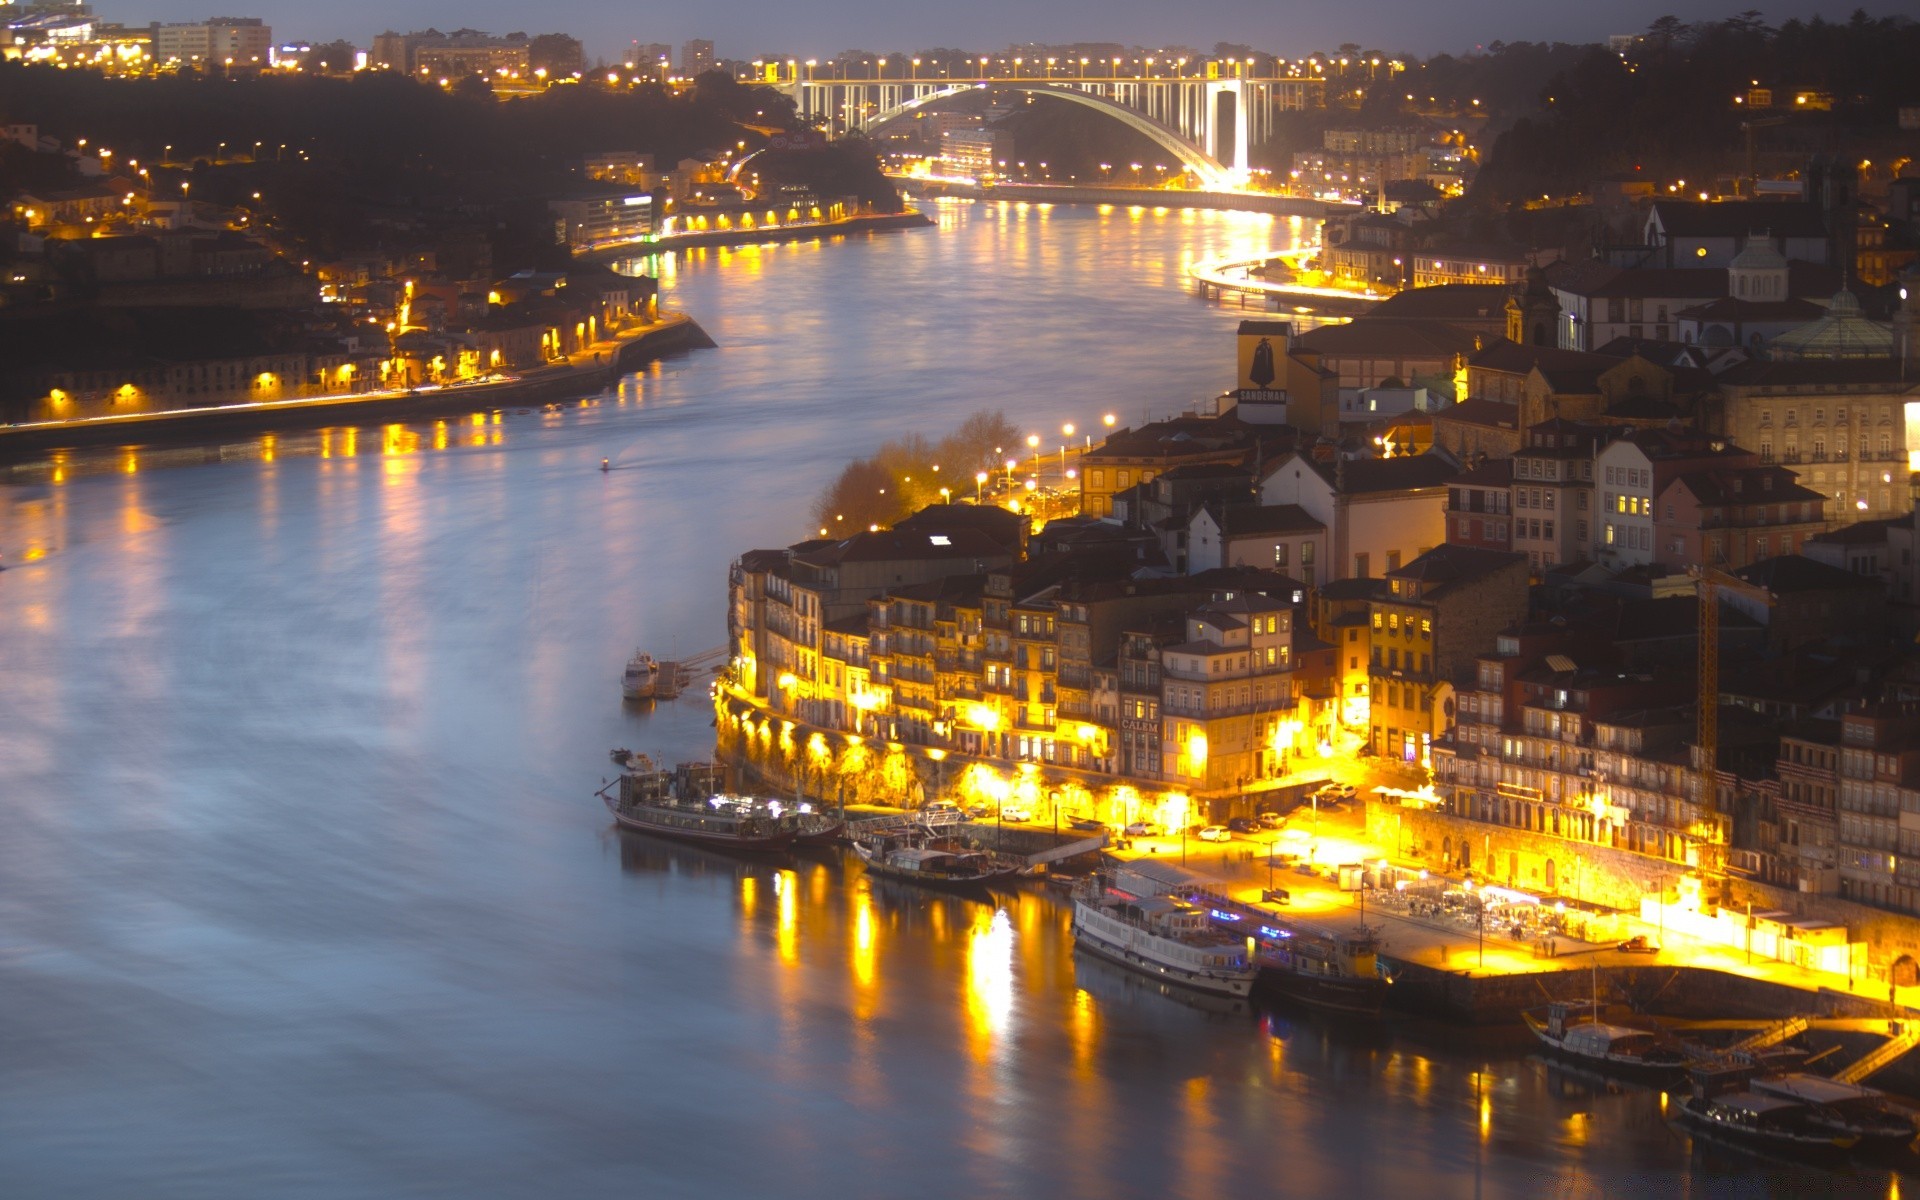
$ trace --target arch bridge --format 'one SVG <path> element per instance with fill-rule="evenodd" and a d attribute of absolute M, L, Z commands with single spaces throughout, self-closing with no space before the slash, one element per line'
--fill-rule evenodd
<path fill-rule="evenodd" d="M 1161 145 L 1208 188 L 1245 182 L 1249 147 L 1267 140 L 1278 112 L 1303 109 L 1318 97 L 1319 80 L 1296 78 L 1197 78 L 1154 76 L 1012 78 L 988 75 L 969 79 L 816 78 L 811 73 L 777 86 L 794 100 L 801 117 L 823 118 L 834 133 L 870 132 L 943 101 L 981 88 L 1004 88 L 1051 96 L 1103 112 Z"/>

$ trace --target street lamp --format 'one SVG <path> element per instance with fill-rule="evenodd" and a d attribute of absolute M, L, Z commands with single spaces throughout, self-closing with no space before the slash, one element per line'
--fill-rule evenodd
<path fill-rule="evenodd" d="M 976 473 L 975 477 L 976 485 L 976 506 L 982 502 L 982 490 L 989 475 L 984 470 Z"/>
<path fill-rule="evenodd" d="M 1006 487 L 1011 488 L 1011 473 L 1016 464 L 1016 460 L 1010 457 L 1005 460 L 1006 477 L 1005 477 Z"/>
<path fill-rule="evenodd" d="M 1117 424 L 1117 416 L 1110 412 L 1103 415 L 1102 421 L 1105 427 L 1112 429 Z"/>
<path fill-rule="evenodd" d="M 1030 434 L 1027 438 L 1027 444 L 1032 452 L 1034 468 L 1037 474 L 1038 468 L 1039 448 L 1040 440 L 1039 435 L 1035 434 Z"/>

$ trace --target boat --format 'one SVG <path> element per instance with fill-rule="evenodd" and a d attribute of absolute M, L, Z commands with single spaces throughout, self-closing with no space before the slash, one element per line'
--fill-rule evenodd
<path fill-rule="evenodd" d="M 1679 1042 L 1666 1032 L 1611 1024 L 1600 1020 L 1597 1006 L 1590 1002 L 1555 1002 L 1547 1007 L 1545 1019 L 1530 1011 L 1521 1014 L 1532 1032 L 1549 1053 L 1610 1075 L 1648 1083 L 1678 1083 L 1694 1058 Z"/>
<path fill-rule="evenodd" d="M 660 665 L 652 656 L 643 651 L 636 651 L 625 667 L 622 679 L 622 694 L 624 699 L 631 700 L 652 699 L 657 695 L 660 673 Z"/>
<path fill-rule="evenodd" d="M 621 827 L 703 845 L 741 850 L 785 851 L 796 843 L 796 831 L 763 807 L 718 796 L 705 799 L 687 799 L 673 787 L 673 773 L 659 770 L 630 770 L 597 792 Z"/>
<path fill-rule="evenodd" d="M 1325 932 L 1294 923 L 1281 923 L 1270 919 L 1257 926 L 1255 963 L 1260 969 L 1260 990 L 1290 1001 L 1333 1012 L 1378 1017 L 1392 985 L 1379 969 L 1380 942 L 1374 930 L 1364 926 L 1352 933 Z"/>
<path fill-rule="evenodd" d="M 1207 910 L 1174 895 L 1139 895 L 1120 889 L 1106 875 L 1091 875 L 1074 892 L 1073 930 L 1075 946 L 1151 977 L 1215 995 L 1248 998 L 1259 972 L 1248 956 L 1245 938 L 1224 933 L 1211 926 Z"/>
<path fill-rule="evenodd" d="M 1813 1124 L 1808 1106 L 1784 1098 L 1748 1092 L 1732 1092 L 1710 1097 L 1690 1097 L 1679 1106 L 1679 1121 L 1698 1137 L 1748 1150 L 1827 1163 L 1843 1160 L 1861 1140 L 1858 1136 L 1838 1134 Z"/>
<path fill-rule="evenodd" d="M 669 660 L 661 660 L 655 664 L 653 697 L 660 699 L 673 699 L 678 697 L 683 690 L 691 684 L 692 672 L 685 664 Z"/>
<path fill-rule="evenodd" d="M 1840 1135 L 1858 1137 L 1863 1145 L 1902 1145 L 1912 1142 L 1917 1134 L 1912 1112 L 1894 1103 L 1883 1091 L 1803 1072 L 1784 1072 L 1754 1077 L 1748 1086 L 1753 1093 L 1796 1101 L 1809 1106 L 1809 1124 Z"/>
<path fill-rule="evenodd" d="M 1724 1060 L 1698 1066 L 1691 1071 L 1693 1094 L 1681 1104 L 1676 1118 L 1697 1137 L 1760 1153 L 1826 1163 L 1843 1160 L 1863 1140 L 1860 1133 L 1836 1131 L 1829 1122 L 1832 1113 L 1820 1111 L 1826 1107 L 1787 1095 L 1758 1091 L 1754 1085 L 1759 1081 L 1752 1064 Z"/>
<path fill-rule="evenodd" d="M 852 846 L 870 874 L 948 890 L 971 890 L 1017 874 L 1025 863 L 969 847 L 954 839 L 934 839 L 908 832 L 857 838 Z"/>

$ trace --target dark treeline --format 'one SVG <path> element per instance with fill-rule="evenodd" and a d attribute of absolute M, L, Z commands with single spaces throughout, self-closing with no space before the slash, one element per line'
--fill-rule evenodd
<path fill-rule="evenodd" d="M 230 205 L 244 203 L 257 191 L 282 235 L 322 256 L 374 239 L 368 210 L 384 205 L 465 214 L 538 246 L 551 223 L 539 201 L 580 183 L 576 163 L 585 154 L 613 150 L 649 153 L 665 169 L 684 159 L 705 160 L 743 140 L 752 146 L 767 131 L 796 129 L 790 102 L 772 90 L 742 85 L 720 71 L 701 77 L 693 90 L 677 94 L 656 85 L 613 88 L 590 82 L 557 86 L 537 95 L 496 102 L 478 77 L 446 89 L 387 72 L 364 72 L 347 76 L 168 76 L 133 80 L 11 64 L 0 66 L 0 120 L 37 124 L 42 134 L 113 151 L 116 168 L 135 160 L 151 171 L 155 193 L 175 194 L 184 180 L 197 198 Z M 767 166 L 779 183 L 783 172 L 840 193 L 879 194 L 877 165 L 845 150 L 822 162 L 777 158 Z M 47 156 L 0 155 L 0 190 L 47 185 Z"/>
<path fill-rule="evenodd" d="M 1897 106 L 1920 101 L 1920 23 L 1904 17 L 1872 18 L 1858 11 L 1845 23 L 1794 19 L 1774 29 L 1752 11 L 1723 21 L 1688 25 L 1668 16 L 1655 22 L 1624 59 L 1602 47 L 1589 47 L 1544 83 L 1530 108 L 1515 108 L 1512 124 L 1497 140 L 1475 184 L 1475 200 L 1499 205 L 1532 195 L 1584 191 L 1597 178 L 1636 170 L 1657 179 L 1737 170 L 1742 160 L 1747 109 L 1732 102 L 1756 79 L 1792 109 L 1792 89 L 1820 89 L 1833 95 L 1833 110 L 1796 113 L 1795 144 L 1817 147 L 1824 141 L 1839 143 L 1848 132 L 1891 126 Z"/>

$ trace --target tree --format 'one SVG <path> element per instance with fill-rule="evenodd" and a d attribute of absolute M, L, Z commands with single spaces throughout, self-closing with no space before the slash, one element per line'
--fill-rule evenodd
<path fill-rule="evenodd" d="M 462 77 L 453 83 L 451 90 L 452 95 L 460 99 L 491 102 L 494 98 L 491 83 L 483 76 L 476 73 Z"/>
<path fill-rule="evenodd" d="M 891 474 L 875 460 L 863 459 L 848 464 L 816 501 L 813 514 L 816 528 L 827 530 L 827 536 L 842 537 L 865 531 L 872 525 L 890 526 L 900 515 L 899 498 Z"/>
<path fill-rule="evenodd" d="M 346 74 L 354 69 L 357 52 L 352 44 L 342 39 L 313 46 L 301 60 L 301 68 L 310 73 Z"/>
<path fill-rule="evenodd" d="M 584 69 L 584 55 L 581 41 L 563 33 L 549 33 L 533 36 L 528 45 L 529 69 L 546 70 L 550 78 L 566 78 Z"/>

